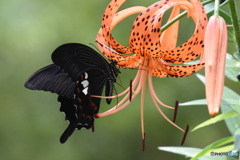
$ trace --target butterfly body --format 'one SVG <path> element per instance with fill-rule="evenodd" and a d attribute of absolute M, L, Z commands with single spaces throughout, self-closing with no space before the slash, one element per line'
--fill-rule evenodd
<path fill-rule="evenodd" d="M 91 97 L 91 95 L 102 95 L 103 89 L 105 85 L 105 96 L 111 96 L 113 92 L 113 86 L 116 81 L 119 72 L 116 67 L 114 62 L 110 63 L 110 64 L 100 55 L 96 51 L 85 45 L 77 43 L 70 43 L 59 46 L 52 54 L 52 60 L 54 64 L 49 65 L 41 69 L 36 72 L 26 81 L 25 86 L 26 88 L 34 90 L 41 90 L 48 91 L 59 94 L 58 101 L 61 103 L 60 110 L 66 114 L 66 120 L 69 120 L 70 124 L 69 125 L 60 138 L 60 142 L 64 143 L 73 132 L 76 128 L 80 130 L 82 128 L 89 128 L 93 127 L 94 121 L 94 115 L 99 112 L 100 102 L 101 98 Z M 110 104 L 112 99 L 106 99 L 107 103 Z"/>

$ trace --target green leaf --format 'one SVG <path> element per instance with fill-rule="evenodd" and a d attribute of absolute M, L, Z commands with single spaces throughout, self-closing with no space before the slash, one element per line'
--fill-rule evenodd
<path fill-rule="evenodd" d="M 197 73 L 196 75 L 198 79 L 199 77 L 199 79 L 205 86 L 205 76 L 202 75 Z"/>
<path fill-rule="evenodd" d="M 196 130 L 201 128 L 204 127 L 205 127 L 212 124 L 216 123 L 225 119 L 235 117 L 240 115 L 240 114 L 239 114 L 235 111 L 229 111 L 231 112 L 224 113 L 217 116 L 208 120 L 207 120 L 193 128 L 191 132 L 196 131 Z"/>
<path fill-rule="evenodd" d="M 234 59 L 232 55 L 228 54 L 227 53 L 226 64 L 225 71 L 225 75 L 230 79 L 236 82 L 240 81 L 237 79 L 237 75 L 240 70 L 240 62 Z"/>
<path fill-rule="evenodd" d="M 195 100 L 187 102 L 181 103 L 179 103 L 179 106 L 183 106 L 196 105 L 207 105 L 206 100 L 207 99 L 198 99 L 200 100 Z"/>
<path fill-rule="evenodd" d="M 232 103 L 227 101 L 228 104 L 224 105 L 221 105 L 222 114 L 223 113 L 225 113 L 231 111 L 232 109 L 238 112 L 239 114 L 240 112 L 240 102 L 239 104 L 240 97 L 237 93 L 226 87 L 225 86 L 223 96 L 224 100 L 227 99 L 231 99 L 238 100 L 238 103 L 234 103 L 232 100 Z M 232 135 L 234 135 L 236 131 L 240 128 L 240 116 L 236 116 L 238 117 L 230 118 L 225 120 L 227 126 Z"/>
<path fill-rule="evenodd" d="M 237 117 L 225 119 L 225 122 L 228 128 L 228 129 L 233 136 L 234 134 L 240 127 L 240 123 L 239 125 L 240 120 L 240 116 L 235 116 Z M 227 112 L 232 111 L 232 110 L 231 106 L 227 105 L 222 105 L 221 109 L 222 111 L 222 113 L 226 113 Z"/>
<path fill-rule="evenodd" d="M 227 25 L 232 26 L 232 24 L 231 15 L 230 15 L 226 12 L 225 11 L 220 9 L 219 11 L 219 15 L 225 20 Z M 234 42 L 235 38 L 235 33 L 234 35 L 233 27 L 229 27 L 227 28 L 228 34 L 228 41 L 230 42 Z"/>
<path fill-rule="evenodd" d="M 177 154 L 183 155 L 187 157 L 193 157 L 198 153 L 202 151 L 203 149 L 191 147 L 158 147 L 159 150 L 165 151 Z M 214 156 L 210 156 L 210 153 L 209 156 L 203 156 L 198 159 L 201 160 L 237 160 L 231 157 L 224 157 Z"/>
<path fill-rule="evenodd" d="M 214 2 L 213 2 L 211 3 L 210 3 L 204 6 L 204 8 L 206 12 L 209 16 L 210 13 L 211 15 L 214 9 Z"/>
<path fill-rule="evenodd" d="M 234 52 L 233 55 L 236 60 L 240 61 L 240 53 L 238 52 Z"/>
<path fill-rule="evenodd" d="M 239 95 L 235 92 L 229 88 L 228 87 L 224 87 L 223 98 L 223 102 L 221 106 L 221 108 L 225 107 L 226 106 L 231 107 L 231 108 L 239 113 L 240 113 L 240 95 Z"/>
<path fill-rule="evenodd" d="M 235 133 L 234 134 L 234 140 L 235 138 L 234 145 L 234 150 L 238 151 L 239 149 L 240 151 L 240 129 L 237 129 Z"/>
<path fill-rule="evenodd" d="M 179 102 L 179 106 L 184 106 L 199 105 L 207 105 L 206 99 L 197 99 L 199 100 L 194 100 L 186 102 L 180 103 Z M 235 105 L 239 104 L 239 100 L 234 99 L 230 98 L 232 99 L 225 99 L 221 101 L 222 105 Z"/>
<path fill-rule="evenodd" d="M 197 153 L 202 151 L 202 149 L 190 147 L 158 147 L 159 150 L 161 150 L 174 153 L 190 157 L 192 157 L 197 154 Z"/>
<path fill-rule="evenodd" d="M 228 145 L 221 147 L 211 150 L 213 152 L 228 152 L 233 151 L 234 147 L 234 146 L 235 145 L 232 144 Z"/>
<path fill-rule="evenodd" d="M 205 0 L 207 1 L 203 1 L 202 3 L 204 6 L 204 8 L 208 16 L 213 15 L 214 11 L 214 9 L 215 5 L 214 0 L 212 0 L 212 3 L 211 0 Z M 219 5 L 221 6 L 225 6 L 223 5 L 227 4 L 227 1 L 224 2 Z"/>
<path fill-rule="evenodd" d="M 229 137 L 223 138 L 211 144 L 204 148 L 204 149 L 191 159 L 192 160 L 196 160 L 201 157 L 207 154 L 208 154 L 214 149 L 221 146 L 225 145 L 229 143 L 234 142 L 234 137 L 230 136 L 232 137 Z"/>
<path fill-rule="evenodd" d="M 237 117 L 225 119 L 226 124 L 228 128 L 232 135 L 234 135 L 236 131 L 240 128 L 240 116 L 237 116 Z M 240 103 L 234 103 L 232 100 L 232 103 L 227 101 L 226 102 L 229 104 L 221 105 L 222 114 L 223 113 L 225 113 L 230 111 L 233 110 L 233 109 L 239 113 L 240 113 L 239 111 L 240 107 Z M 240 97 L 237 93 L 226 87 L 224 89 L 223 98 L 225 102 L 225 98 L 226 99 L 230 99 L 237 100 L 239 101 L 240 99 Z"/>

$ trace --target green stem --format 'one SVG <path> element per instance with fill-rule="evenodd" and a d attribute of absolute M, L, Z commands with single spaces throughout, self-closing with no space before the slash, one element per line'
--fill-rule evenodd
<path fill-rule="evenodd" d="M 235 33 L 236 45 L 237 52 L 240 52 L 240 32 L 238 20 L 236 6 L 235 0 L 229 0 L 229 5 L 232 19 L 233 27 Z"/>
<path fill-rule="evenodd" d="M 214 14 L 217 15 L 219 15 L 219 7 L 220 1 L 219 0 L 215 0 Z"/>
<path fill-rule="evenodd" d="M 182 18 L 187 15 L 187 11 L 185 11 L 183 12 L 174 18 L 163 26 L 161 28 L 161 32 L 163 32 L 164 31 L 174 23 Z M 208 4 L 214 1 L 212 0 L 208 0 L 210 1 L 205 1 L 201 3 L 204 5 Z"/>
<path fill-rule="evenodd" d="M 187 11 L 185 11 L 183 12 L 174 18 L 163 26 L 161 28 L 161 32 L 163 32 L 165 30 L 177 21 L 181 19 L 182 18 L 187 15 Z"/>

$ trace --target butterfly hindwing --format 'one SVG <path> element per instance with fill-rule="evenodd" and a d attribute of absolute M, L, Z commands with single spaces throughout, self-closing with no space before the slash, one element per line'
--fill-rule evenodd
<path fill-rule="evenodd" d="M 64 112 L 66 115 L 66 119 L 70 121 L 69 125 L 60 138 L 60 142 L 63 143 L 67 141 L 68 137 L 70 137 L 73 132 L 76 128 L 80 130 L 80 129 L 84 127 L 84 128 L 88 129 L 92 127 L 94 122 L 94 115 L 98 112 L 99 106 L 96 106 L 96 105 L 92 100 L 90 96 L 89 89 L 88 74 L 85 72 L 84 74 L 80 75 L 80 78 L 76 85 L 74 95 L 74 100 L 69 99 L 62 97 L 59 96 L 59 99 L 58 99 L 61 104 L 60 111 Z"/>
<path fill-rule="evenodd" d="M 76 120 L 77 119 L 76 112 L 76 108 L 73 104 L 73 102 L 74 100 L 69 98 L 65 98 L 65 97 L 60 96 L 59 95 L 58 100 L 60 103 L 61 104 L 60 109 L 61 112 L 64 112 L 66 117 L 64 118 L 67 120 L 69 120 L 69 125 L 60 138 L 60 142 L 63 143 L 65 143 L 70 135 L 72 134 L 76 127 L 75 123 L 77 123 Z"/>
<path fill-rule="evenodd" d="M 94 104 L 92 97 L 89 95 L 91 95 L 90 90 L 90 86 L 88 85 L 89 83 L 87 78 L 86 80 L 86 76 L 87 74 L 85 71 L 85 78 L 82 74 L 80 77 L 80 81 L 77 83 L 74 95 L 75 97 L 74 104 L 76 108 L 76 113 L 78 121 L 78 129 L 80 129 L 83 127 L 87 129 L 91 128 L 94 122 L 94 116 L 98 111 L 99 105 L 98 103 L 98 107 L 95 102 Z"/>
<path fill-rule="evenodd" d="M 68 98 L 62 96 L 58 96 L 58 101 L 59 101 L 61 105 L 60 106 L 60 111 L 65 113 L 65 119 L 69 121 L 71 123 L 73 123 L 76 119 L 76 109 L 73 103 L 74 99 Z"/>

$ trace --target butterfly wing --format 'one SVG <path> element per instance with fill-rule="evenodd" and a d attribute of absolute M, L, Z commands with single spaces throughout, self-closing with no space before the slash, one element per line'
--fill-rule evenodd
<path fill-rule="evenodd" d="M 60 103 L 61 104 L 60 109 L 61 112 L 64 112 L 66 117 L 65 118 L 67 121 L 68 119 L 70 123 L 73 123 L 76 119 L 75 110 L 76 110 L 74 105 L 73 104 L 74 99 L 73 101 L 73 99 L 64 97 L 62 96 L 58 96 L 58 100 Z"/>
<path fill-rule="evenodd" d="M 60 139 L 61 143 L 64 143 L 73 132 L 76 128 L 80 129 L 83 127 L 88 129 L 93 127 L 94 115 L 98 112 L 100 105 L 100 98 L 91 97 L 91 95 L 101 95 L 105 84 L 106 86 L 106 95 L 112 95 L 113 83 L 109 77 L 109 74 L 111 77 L 111 69 L 109 63 L 100 55 L 94 50 L 89 47 L 82 44 L 74 43 L 68 43 L 70 44 L 65 44 L 59 47 L 53 52 L 52 57 L 54 64 L 45 67 L 41 69 L 35 73 L 29 78 L 25 84 L 25 87 L 34 90 L 39 90 L 50 91 L 59 94 L 58 100 L 61 104 L 60 110 L 66 114 L 66 120 L 69 120 L 70 124 L 69 125 L 62 135 Z M 86 86 L 86 79 L 88 84 Z"/>
<path fill-rule="evenodd" d="M 91 94 L 89 88 L 89 83 L 87 78 L 88 74 L 85 72 L 84 74 L 80 75 L 80 78 L 76 85 L 75 91 L 74 94 L 75 99 L 74 100 L 66 98 L 59 96 L 58 100 L 61 104 L 60 111 L 64 112 L 66 114 L 66 118 L 70 123 L 60 138 L 60 143 L 65 143 L 67 140 L 69 138 L 76 128 L 80 129 L 83 127 L 87 129 L 91 128 L 93 126 L 94 120 L 94 116 L 98 111 L 99 107 L 99 103 L 97 106 L 96 103 L 92 102 Z"/>
<path fill-rule="evenodd" d="M 65 119 L 70 121 L 69 125 L 60 138 L 60 142 L 63 143 L 65 143 L 67 141 L 68 137 L 70 137 L 73 132 L 77 126 L 77 122 L 76 107 L 75 108 L 73 101 L 75 100 L 68 98 L 64 98 L 66 97 L 59 96 L 58 98 L 58 102 L 59 101 L 61 105 L 60 107 L 60 111 L 65 113 L 66 116 Z"/>
<path fill-rule="evenodd" d="M 64 70 L 54 64 L 51 64 L 37 71 L 33 74 L 30 77 L 25 83 L 24 86 L 29 89 L 34 90 L 38 90 L 49 91 L 53 93 L 56 93 L 62 96 L 70 98 L 73 98 L 73 94 L 75 86 L 75 85 L 70 78 L 67 73 L 64 72 Z"/>
<path fill-rule="evenodd" d="M 117 75 L 116 70 L 115 65 L 110 65 L 101 55 L 91 48 L 85 45 L 77 43 L 69 43 L 60 46 L 53 52 L 52 57 L 53 62 L 57 65 L 58 65 L 66 71 L 74 82 L 76 82 L 79 78 L 80 74 L 81 74 L 86 71 L 90 76 L 89 80 L 91 86 L 97 86 L 95 87 L 91 87 L 91 94 L 94 95 L 102 95 L 103 87 L 104 89 L 104 84 L 106 84 L 106 90 L 105 95 L 107 96 L 111 96 L 113 92 L 113 84 L 116 80 Z M 93 101 L 97 103 L 97 104 L 101 102 L 99 98 L 93 98 Z M 107 103 L 109 104 L 111 103 L 111 99 L 106 99 Z M 98 84 L 101 83 L 101 85 Z"/>
<path fill-rule="evenodd" d="M 76 87 L 74 105 L 76 108 L 75 114 L 77 119 L 72 123 L 70 119 L 70 124 L 61 137 L 61 141 L 66 141 L 68 137 L 72 134 L 75 128 L 79 129 L 83 127 L 89 129 L 93 124 L 95 114 L 98 113 L 101 99 L 100 98 L 90 97 L 90 95 L 101 95 L 104 87 L 106 84 L 106 95 L 111 97 L 113 90 L 113 83 L 115 82 L 117 74 L 116 70 L 115 65 L 111 64 L 111 66 L 101 55 L 91 48 L 85 45 L 76 43 L 65 44 L 60 46 L 53 52 L 52 57 L 52 61 L 57 65 L 64 69 L 69 75 L 73 81 L 77 84 Z M 81 92 L 84 88 L 80 85 L 85 79 L 87 79 L 89 84 L 88 93 L 87 96 Z M 111 103 L 111 99 L 107 99 L 107 103 Z M 87 74 L 87 78 L 80 78 Z M 85 120 L 86 116 L 90 119 Z"/>
<path fill-rule="evenodd" d="M 91 48 L 85 45 L 77 43 L 70 43 L 59 46 L 52 54 L 52 61 L 57 65 L 61 67 L 67 73 L 68 73 L 72 80 L 75 82 L 78 80 L 80 75 L 86 71 L 90 70 L 99 69 L 102 71 L 101 76 L 108 76 L 106 75 L 110 72 L 109 68 L 109 64 L 101 55 Z"/>

